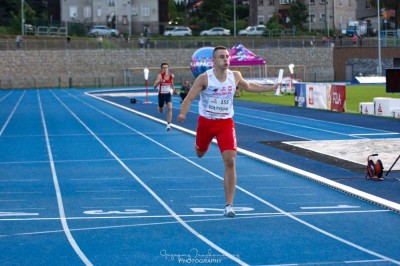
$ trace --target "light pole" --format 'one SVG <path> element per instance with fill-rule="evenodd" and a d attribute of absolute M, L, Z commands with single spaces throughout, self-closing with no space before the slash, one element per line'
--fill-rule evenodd
<path fill-rule="evenodd" d="M 23 37 L 24 35 L 25 29 L 24 20 L 25 22 L 24 17 L 24 0 L 21 0 L 21 33 Z"/>
<path fill-rule="evenodd" d="M 115 30 L 119 30 L 117 28 L 117 8 L 115 8 L 115 15 L 114 13 L 115 17 Z"/>
<path fill-rule="evenodd" d="M 69 11 L 69 7 L 67 3 L 67 0 L 64 0 L 63 8 L 64 8 L 66 12 L 65 13 L 66 13 L 65 17 L 65 21 L 66 35 L 66 36 L 70 35 L 68 33 L 68 21 Z M 64 13 L 64 9 L 63 12 Z"/>
<path fill-rule="evenodd" d="M 381 55 L 381 34 L 380 17 L 380 0 L 377 0 L 377 4 L 378 20 L 378 60 L 377 75 L 380 76 L 382 75 Z"/>
<path fill-rule="evenodd" d="M 308 2 L 308 22 L 309 32 L 311 32 L 311 23 L 310 8 L 310 0 Z"/>
<path fill-rule="evenodd" d="M 327 6 L 328 2 L 329 1 L 325 0 L 325 35 L 328 36 L 329 36 L 328 28 L 327 24 L 328 26 L 328 20 L 327 22 L 328 18 L 327 11 Z"/>
<path fill-rule="evenodd" d="M 233 17 L 234 15 L 234 21 L 233 19 L 234 23 L 234 37 L 236 37 L 236 0 L 233 0 L 233 8 L 234 12 Z"/>
<path fill-rule="evenodd" d="M 132 6 L 131 1 L 128 1 L 128 15 L 129 31 L 129 38 L 131 38 L 132 33 L 131 16 L 131 12 Z"/>

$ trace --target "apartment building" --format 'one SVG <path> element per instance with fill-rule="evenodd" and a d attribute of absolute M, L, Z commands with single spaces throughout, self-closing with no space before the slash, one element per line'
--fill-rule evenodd
<path fill-rule="evenodd" d="M 61 0 L 61 20 L 64 22 L 79 22 L 88 25 L 108 25 L 109 27 L 116 28 L 121 32 L 126 34 L 135 35 L 139 34 L 146 29 L 155 34 L 159 34 L 163 32 L 169 21 L 168 12 L 168 0 Z M 309 30 L 322 32 L 334 30 L 338 32 L 346 28 L 347 22 L 355 20 L 368 19 L 372 23 L 372 27 L 377 28 L 377 12 L 376 8 L 372 7 L 369 0 L 303 0 L 308 8 L 309 12 L 309 20 L 304 27 Z M 265 24 L 275 14 L 279 14 L 285 24 L 290 22 L 289 13 L 290 0 L 257 0 L 257 20 L 251 19 L 248 21 L 257 21 L 258 24 Z M 201 4 L 201 0 L 179 0 L 186 1 L 187 5 Z"/>
<path fill-rule="evenodd" d="M 338 31 L 345 29 L 348 22 L 361 19 L 376 17 L 378 11 L 372 7 L 369 0 L 303 0 L 309 11 L 309 20 L 305 26 L 309 30 L 325 32 L 325 29 L 330 30 L 334 29 Z M 265 23 L 275 14 L 280 14 L 284 22 L 290 22 L 288 10 L 289 8 L 290 0 L 258 0 L 258 23 Z"/>
<path fill-rule="evenodd" d="M 106 25 L 112 28 L 116 28 L 121 32 L 130 35 L 137 35 L 147 30 L 153 33 L 158 34 L 167 25 L 168 17 L 166 10 L 168 10 L 168 0 L 61 0 L 61 20 L 64 22 L 77 22 L 92 26 L 93 25 Z"/>

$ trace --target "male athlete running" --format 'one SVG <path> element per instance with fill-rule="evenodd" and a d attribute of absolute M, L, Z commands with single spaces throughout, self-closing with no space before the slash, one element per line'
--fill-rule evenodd
<path fill-rule="evenodd" d="M 267 86 L 249 82 L 244 79 L 239 71 L 232 71 L 229 69 L 230 63 L 229 53 L 226 47 L 220 46 L 214 48 L 213 53 L 213 68 L 198 76 L 181 106 L 178 122 L 182 123 L 185 120 L 191 104 L 196 97 L 200 94 L 199 109 L 199 114 L 195 146 L 196 153 L 199 158 L 203 157 L 207 150 L 213 138 L 216 137 L 223 161 L 225 170 L 224 177 L 225 203 L 224 216 L 231 217 L 235 217 L 235 212 L 233 208 L 233 204 L 236 182 L 236 170 L 235 163 L 237 147 L 236 137 L 233 118 L 234 113 L 233 106 L 233 100 L 236 89 L 242 89 L 249 92 L 256 92 L 275 91 L 281 84 L 277 83 L 272 86 Z"/>

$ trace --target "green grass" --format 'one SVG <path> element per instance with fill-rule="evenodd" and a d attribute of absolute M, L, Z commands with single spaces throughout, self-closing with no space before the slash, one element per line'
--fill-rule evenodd
<path fill-rule="evenodd" d="M 385 85 L 346 85 L 346 112 L 353 113 L 359 113 L 359 102 L 373 102 L 374 97 L 381 97 L 400 98 L 400 93 L 394 94 L 386 93 L 386 89 Z M 241 96 L 237 99 L 241 100 L 273 104 L 288 106 L 294 106 L 294 95 L 274 96 L 274 92 L 262 93 L 261 94 L 255 93 L 249 93 L 242 90 Z"/>

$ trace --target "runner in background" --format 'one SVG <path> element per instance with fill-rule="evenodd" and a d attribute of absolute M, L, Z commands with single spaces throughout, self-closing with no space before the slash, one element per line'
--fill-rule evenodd
<path fill-rule="evenodd" d="M 168 112 L 167 113 L 167 131 L 171 131 L 172 109 L 172 94 L 175 92 L 173 78 L 174 80 L 174 75 L 169 73 L 169 67 L 168 63 L 161 63 L 161 73 L 157 75 L 157 77 L 153 85 L 154 89 L 158 89 L 158 109 L 160 113 L 164 113 L 164 104 L 166 104 Z"/>

